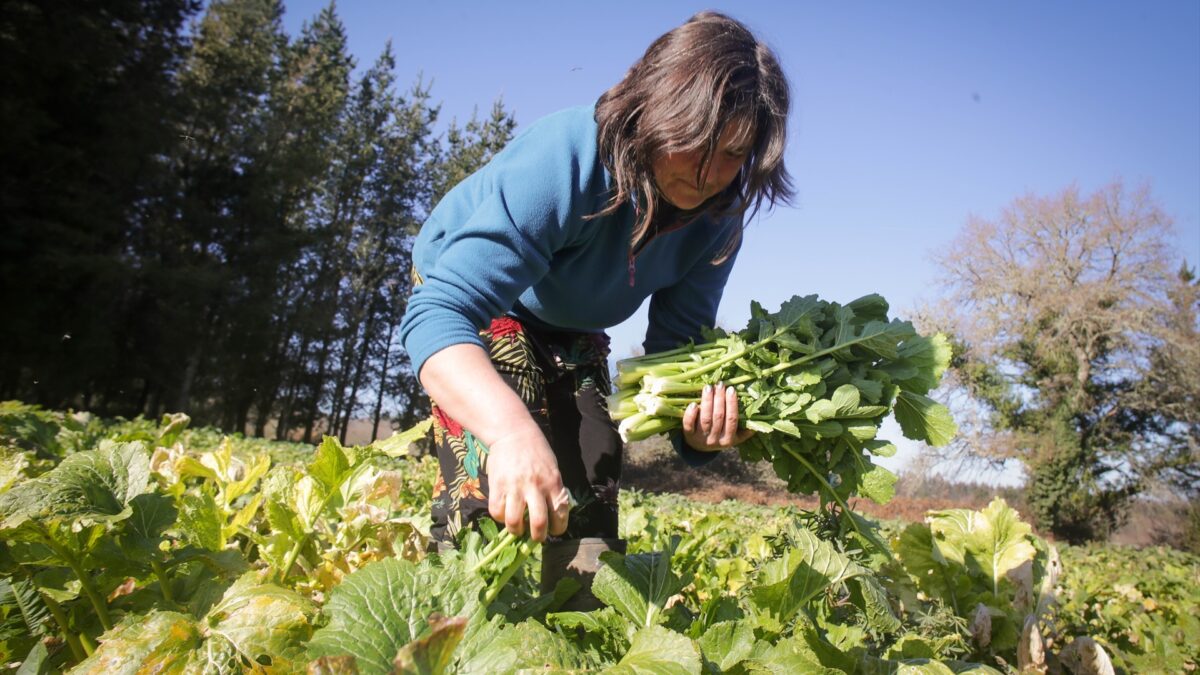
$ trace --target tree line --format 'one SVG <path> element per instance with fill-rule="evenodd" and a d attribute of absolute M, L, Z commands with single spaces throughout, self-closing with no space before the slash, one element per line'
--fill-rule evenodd
<path fill-rule="evenodd" d="M 400 92 L 391 45 L 360 73 L 348 50 L 346 32 L 332 4 L 305 23 L 298 37 L 284 33 L 281 0 L 215 0 L 203 10 L 195 0 L 115 0 L 106 3 L 4 1 L 2 145 L 0 301 L 6 309 L 6 335 L 0 343 L 0 399 L 19 399 L 55 408 L 71 407 L 128 417 L 184 410 L 200 423 L 280 438 L 346 434 L 351 419 L 389 417 L 404 425 L 427 413 L 396 333 L 409 291 L 410 240 L 434 202 L 510 140 L 516 122 L 498 101 L 487 116 L 438 132 L 439 108 L 421 79 Z"/>

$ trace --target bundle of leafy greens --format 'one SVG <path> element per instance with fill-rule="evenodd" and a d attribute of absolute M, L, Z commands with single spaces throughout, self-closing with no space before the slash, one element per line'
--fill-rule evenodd
<path fill-rule="evenodd" d="M 888 302 L 874 293 L 845 305 L 823 301 L 814 295 L 790 298 L 776 313 L 768 313 L 755 301 L 747 328 L 731 334 L 719 329 L 705 332 L 707 342 L 618 362 L 618 391 L 609 398 L 609 410 L 626 442 L 680 429 L 688 404 L 699 403 L 703 387 L 721 382 L 737 390 L 740 418 L 746 427 L 758 433 L 738 448 L 746 461 L 770 461 L 791 492 L 832 497 L 845 509 L 845 499 L 855 493 L 885 504 L 894 494 L 895 475 L 872 462 L 872 456 L 891 456 L 896 446 L 876 436 L 881 423 L 893 412 L 904 436 L 936 446 L 947 444 L 958 430 L 947 408 L 928 397 L 950 363 L 951 350 L 945 335 L 921 336 L 908 321 L 888 320 Z"/>

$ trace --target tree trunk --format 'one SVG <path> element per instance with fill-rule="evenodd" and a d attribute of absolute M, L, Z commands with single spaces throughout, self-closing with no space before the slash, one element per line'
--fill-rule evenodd
<path fill-rule="evenodd" d="M 329 347 L 328 342 L 323 342 L 321 350 L 318 368 L 314 382 L 312 396 L 305 423 L 304 443 L 313 443 L 312 434 L 318 413 L 325 373 L 328 357 Z"/>
<path fill-rule="evenodd" d="M 372 444 L 377 438 L 379 425 L 381 421 L 382 411 L 382 404 L 387 376 L 392 340 L 396 325 L 394 322 L 389 322 L 389 327 L 387 336 L 384 346 L 384 353 L 377 385 L 377 394 L 374 412 L 372 420 L 371 440 Z"/>
<path fill-rule="evenodd" d="M 365 365 L 371 346 L 371 333 L 375 322 L 373 313 L 369 314 L 364 328 L 361 342 L 362 346 L 356 364 L 349 397 L 341 429 L 340 438 L 344 445 L 357 398 L 357 394 L 361 386 L 366 369 Z"/>
<path fill-rule="evenodd" d="M 190 402 L 191 391 L 196 375 L 201 357 L 202 347 L 198 346 L 187 358 L 187 364 L 173 404 L 173 408 L 175 412 L 180 412 L 189 413 L 191 409 Z"/>

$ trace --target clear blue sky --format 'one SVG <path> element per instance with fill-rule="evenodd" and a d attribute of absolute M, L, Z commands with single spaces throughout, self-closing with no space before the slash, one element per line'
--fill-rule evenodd
<path fill-rule="evenodd" d="M 345 0 L 337 5 L 360 68 L 371 63 L 391 39 L 402 86 L 423 74 L 447 116 L 466 120 L 477 105 L 483 114 L 500 97 L 522 125 L 564 107 L 591 102 L 621 77 L 654 38 L 703 9 L 717 9 L 743 21 L 775 49 L 791 82 L 794 102 L 787 159 L 799 199 L 751 224 L 719 313 L 719 324 L 736 328 L 745 323 L 751 298 L 772 309 L 793 294 L 814 294 L 843 302 L 873 291 L 886 296 L 898 314 L 937 293 L 931 254 L 954 237 L 970 214 L 992 217 L 1019 195 L 1053 193 L 1074 183 L 1087 193 L 1119 177 L 1131 184 L 1147 182 L 1161 206 L 1176 222 L 1178 255 L 1194 266 L 1200 258 L 1200 2 L 1194 0 L 1135 2 L 994 1 L 990 2 L 630 2 L 412 2 Z M 611 331 L 615 357 L 626 356 L 640 345 L 646 322 L 641 314 Z M 292 35 L 327 2 L 316 0 L 287 0 L 286 28 Z M 905 444 L 891 467 L 902 465 L 917 448 Z"/>

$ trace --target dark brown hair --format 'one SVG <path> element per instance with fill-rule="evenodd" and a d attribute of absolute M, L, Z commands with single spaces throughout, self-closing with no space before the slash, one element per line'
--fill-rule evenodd
<path fill-rule="evenodd" d="M 756 212 L 765 200 L 773 206 L 792 197 L 791 180 L 783 163 L 789 102 L 788 85 L 774 53 L 739 22 L 718 12 L 705 11 L 656 39 L 620 82 L 602 95 L 596 104 L 600 154 L 615 183 L 610 200 L 596 216 L 611 214 L 632 198 L 636 212 L 631 247 L 636 250 L 664 218 L 686 218 L 702 211 L 722 215 Z M 679 213 L 659 193 L 652 173 L 652 161 L 668 152 L 702 151 L 700 175 L 704 174 L 724 128 L 732 122 L 746 122 L 755 135 L 745 164 L 730 186 L 693 212 Z M 726 259 L 740 241 L 741 229 L 737 227 L 714 263 Z"/>

